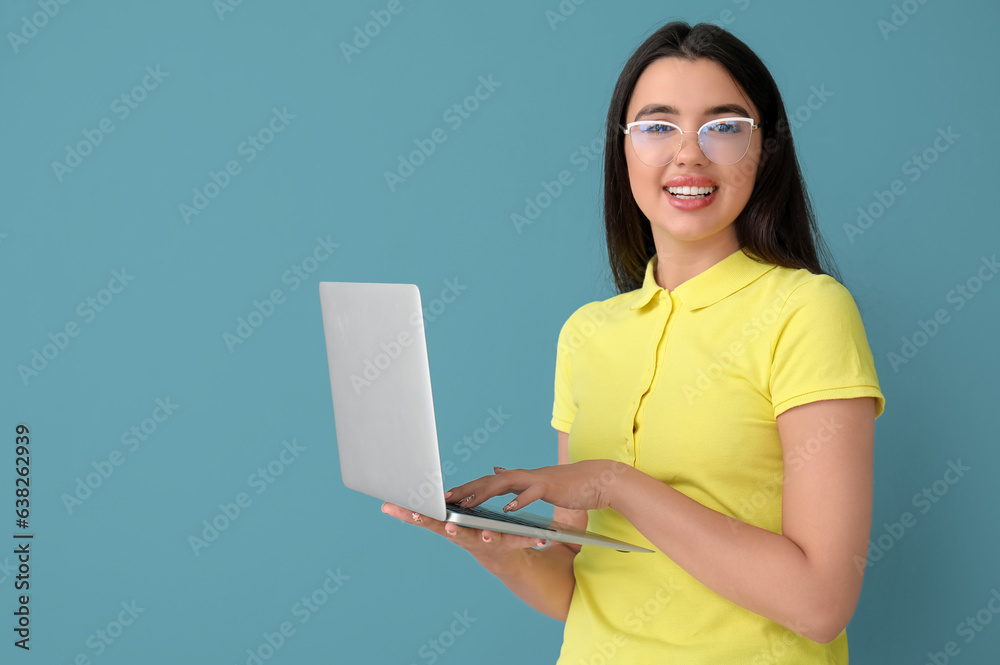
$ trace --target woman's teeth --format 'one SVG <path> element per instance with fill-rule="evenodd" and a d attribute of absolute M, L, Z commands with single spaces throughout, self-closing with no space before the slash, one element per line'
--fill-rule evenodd
<path fill-rule="evenodd" d="M 682 187 L 667 187 L 667 192 L 678 198 L 683 198 L 694 199 L 703 198 L 715 191 L 718 187 L 695 187 L 686 186 Z"/>

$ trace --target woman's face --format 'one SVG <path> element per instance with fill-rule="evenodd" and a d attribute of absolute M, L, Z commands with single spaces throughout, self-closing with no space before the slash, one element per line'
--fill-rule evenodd
<path fill-rule="evenodd" d="M 685 131 L 682 147 L 671 162 L 664 166 L 650 167 L 637 158 L 630 137 L 625 137 L 625 152 L 632 193 L 639 207 L 651 222 L 653 236 L 658 252 L 674 253 L 694 249 L 738 249 L 733 222 L 745 206 L 753 189 L 761 152 L 762 139 L 760 130 L 753 130 L 749 148 L 741 160 L 731 165 L 715 164 L 706 157 L 699 145 L 696 131 L 709 120 L 730 117 L 750 117 L 758 124 L 761 120 L 759 112 L 721 66 L 708 59 L 687 60 L 670 56 L 652 62 L 639 77 L 626 110 L 626 123 L 642 120 L 663 120 L 671 122 Z M 686 186 L 711 188 L 711 192 L 702 198 L 678 197 L 667 188 Z"/>

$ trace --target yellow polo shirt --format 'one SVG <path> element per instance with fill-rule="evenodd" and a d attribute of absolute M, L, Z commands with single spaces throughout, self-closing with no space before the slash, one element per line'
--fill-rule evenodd
<path fill-rule="evenodd" d="M 656 256 L 649 261 L 641 289 L 582 306 L 564 324 L 558 340 L 552 427 L 569 433 L 569 460 L 610 459 L 630 464 L 716 511 L 780 534 L 783 458 L 775 417 L 789 408 L 816 400 L 874 396 L 877 417 L 885 407 L 860 315 L 851 294 L 832 277 L 757 262 L 739 250 L 671 291 L 660 288 L 655 281 Z M 674 663 L 715 665 L 789 663 L 847 664 L 848 658 L 846 631 L 829 644 L 815 643 L 714 593 L 661 553 L 623 553 L 607 548 L 584 545 L 574 561 L 576 584 L 565 629 L 559 665 Z M 611 509 L 589 511 L 590 530 L 655 549 L 626 519 Z"/>

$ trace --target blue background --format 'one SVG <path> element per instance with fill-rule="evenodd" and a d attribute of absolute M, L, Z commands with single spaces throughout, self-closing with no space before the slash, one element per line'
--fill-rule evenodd
<path fill-rule="evenodd" d="M 0 499 L 10 523 L 0 556 L 2 663 L 242 663 L 287 621 L 295 628 L 265 662 L 428 663 L 553 662 L 561 640 L 561 625 L 524 606 L 462 550 L 380 514 L 377 500 L 346 490 L 340 482 L 317 288 L 319 280 L 417 283 L 427 304 L 451 284 L 461 293 L 426 324 L 443 460 L 456 464 L 455 482 L 488 473 L 493 465 L 528 467 L 554 463 L 557 437 L 549 425 L 556 337 L 563 320 L 583 303 L 613 295 L 600 218 L 600 162 L 579 151 L 600 134 L 612 87 L 628 55 L 660 24 L 674 18 L 726 26 L 764 58 L 781 88 L 821 227 L 862 312 L 888 406 L 877 424 L 873 557 L 849 634 L 853 664 L 924 663 L 954 640 L 964 665 L 995 663 L 1000 647 L 1000 617 L 967 640 L 956 630 L 1000 589 L 998 558 L 997 334 L 1000 280 L 986 281 L 970 299 L 948 294 L 1000 251 L 995 205 L 997 134 L 990 114 L 1000 106 L 994 72 L 1000 6 L 993 1 L 807 3 L 753 0 L 653 2 L 411 2 L 366 41 L 356 36 L 387 9 L 388 2 L 248 1 L 225 10 L 213 2 L 98 3 L 10 0 L 0 7 L 0 128 L 4 213 L 0 221 L 2 448 Z M 31 427 L 32 651 L 13 647 L 14 426 Z M 517 228 L 511 219 L 565 169 L 574 179 L 531 224 Z M 242 492 L 250 503 L 197 554 L 189 541 Z M 447 139 L 392 188 L 385 177 L 438 127 Z M 227 345 L 225 337 L 277 288 L 283 297 L 243 343 Z M 157 398 L 178 406 L 133 452 L 120 439 L 154 413 Z M 491 408 L 511 416 L 477 451 L 454 447 L 488 418 Z M 70 172 L 53 167 L 106 119 L 114 126 Z M 240 168 L 196 216 L 181 213 L 231 160 Z M 295 604 L 321 587 L 330 570 L 341 585 L 302 624 Z M 121 463 L 78 505 L 65 500 L 117 450 Z M 73 322 L 79 329 L 34 375 L 20 369 Z M 133 278 L 100 312 L 77 307 L 107 288 L 115 269 Z M 971 469 L 926 503 L 916 495 L 943 479 L 951 461 Z M 447 110 L 473 95 L 482 77 L 495 83 L 460 123 Z M 287 119 L 259 152 L 243 143 L 268 125 L 277 109 Z M 113 624 L 132 601 L 144 611 L 120 632 Z M 445 639 L 457 613 L 476 619 L 463 634 Z M 940 308 L 948 315 L 931 338 L 917 335 Z M 264 485 L 253 474 L 270 463 L 282 473 Z M 898 537 L 890 534 L 907 511 L 916 522 Z M 278 461 L 285 440 L 301 449 L 288 463 Z M 140 85 L 126 118 L 120 97 Z M 99 629 L 118 635 L 98 652 Z M 909 160 L 922 153 L 930 163 L 922 172 Z M 873 220 L 854 231 L 861 207 Z M 430 650 L 430 639 L 449 644 L 442 654 Z M 901 364 L 905 337 L 916 344 Z M 314 254 L 320 240 L 337 248 Z"/>

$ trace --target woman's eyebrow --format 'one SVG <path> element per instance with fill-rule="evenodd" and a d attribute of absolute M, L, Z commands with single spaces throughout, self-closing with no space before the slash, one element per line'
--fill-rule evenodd
<path fill-rule="evenodd" d="M 745 108 L 738 104 L 724 104 L 711 107 L 704 111 L 703 115 L 708 116 L 724 114 L 734 114 L 744 117 L 749 117 L 749 113 Z M 672 106 L 654 103 L 644 106 L 636 115 L 634 120 L 639 120 L 640 118 L 656 114 L 666 114 L 679 115 L 678 110 Z"/>

